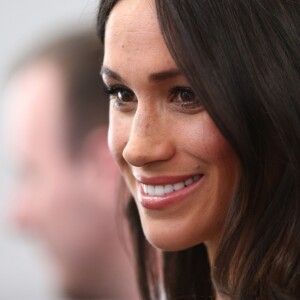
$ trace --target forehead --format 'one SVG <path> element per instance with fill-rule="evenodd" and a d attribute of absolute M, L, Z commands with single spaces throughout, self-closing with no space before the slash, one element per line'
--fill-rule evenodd
<path fill-rule="evenodd" d="M 116 4 L 111 13 L 107 22 L 105 37 L 105 48 L 104 65 L 110 67 L 116 70 L 125 66 L 127 70 L 134 69 L 136 73 L 141 69 L 147 68 L 150 72 L 154 72 L 158 69 L 168 69 L 177 67 L 168 50 L 160 30 L 156 14 L 156 10 L 154 1 L 148 0 L 121 0 Z"/>

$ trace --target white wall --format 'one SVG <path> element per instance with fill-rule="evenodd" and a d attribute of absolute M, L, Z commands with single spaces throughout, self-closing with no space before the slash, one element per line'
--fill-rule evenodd
<path fill-rule="evenodd" d="M 3 102 L 4 80 L 8 72 L 16 60 L 20 56 L 40 40 L 61 32 L 68 28 L 85 27 L 94 28 L 95 24 L 95 19 L 99 0 L 0 0 L 0 108 L 1 120 L 3 120 Z M 11 204 L 6 196 L 6 173 L 5 162 L 1 154 L 0 175 L 0 300 L 53 300 L 58 298 L 53 287 L 55 285 L 43 253 L 36 243 L 16 233 L 10 225 L 8 215 Z M 2 128 L 0 128 L 2 133 L 0 137 L 0 145 L 4 146 L 5 140 Z"/>

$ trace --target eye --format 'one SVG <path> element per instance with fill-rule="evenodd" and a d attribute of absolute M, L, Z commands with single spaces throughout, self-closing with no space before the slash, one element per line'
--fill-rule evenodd
<path fill-rule="evenodd" d="M 109 95 L 110 99 L 110 100 L 114 101 L 114 106 L 115 108 L 119 108 L 122 106 L 127 106 L 137 101 L 134 93 L 128 88 L 122 85 L 115 85 L 113 86 L 106 86 L 105 89 L 105 93 Z"/>
<path fill-rule="evenodd" d="M 185 102 L 189 102 L 194 101 L 196 97 L 194 93 L 192 91 L 188 90 L 183 90 L 179 92 L 179 96 L 182 101 Z"/>
<path fill-rule="evenodd" d="M 130 91 L 126 89 L 120 89 L 116 91 L 116 96 L 120 101 L 127 102 L 131 101 L 134 96 L 134 94 Z"/>
<path fill-rule="evenodd" d="M 170 91 L 171 97 L 171 101 L 177 105 L 179 105 L 183 108 L 188 109 L 198 108 L 203 106 L 201 102 L 194 93 L 191 88 L 187 87 L 182 87 L 178 86 L 173 88 Z"/>
<path fill-rule="evenodd" d="M 105 92 L 110 96 L 118 99 L 119 101 L 126 102 L 132 101 L 134 97 L 134 93 L 129 89 L 124 86 L 120 85 L 116 85 L 114 86 L 106 87 Z"/>

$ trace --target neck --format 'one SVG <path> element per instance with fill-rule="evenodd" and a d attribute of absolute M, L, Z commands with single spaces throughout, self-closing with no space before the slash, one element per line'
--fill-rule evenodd
<path fill-rule="evenodd" d="M 210 241 L 208 241 L 204 243 L 206 247 L 208 255 L 209 262 L 211 267 L 213 266 L 211 265 L 213 265 L 216 252 L 217 247 L 217 243 Z"/>

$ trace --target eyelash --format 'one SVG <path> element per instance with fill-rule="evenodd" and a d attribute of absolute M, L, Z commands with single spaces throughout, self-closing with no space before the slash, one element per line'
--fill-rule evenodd
<path fill-rule="evenodd" d="M 188 102 L 184 102 L 180 100 L 178 100 L 178 103 L 179 101 L 181 107 L 185 109 L 193 109 L 201 107 L 202 105 L 201 101 L 196 96 L 192 90 L 191 88 L 187 87 L 179 86 L 175 86 L 169 90 L 169 92 L 172 96 L 172 101 L 175 102 L 177 101 L 174 98 L 176 95 L 177 97 L 181 94 L 180 93 L 186 92 L 191 94 L 193 98 L 193 101 Z"/>
<path fill-rule="evenodd" d="M 114 100 L 114 107 L 118 109 L 128 104 L 129 102 L 122 101 L 117 97 L 118 92 L 122 91 L 126 91 L 133 95 L 134 97 L 134 93 L 131 90 L 126 87 L 122 85 L 114 85 L 112 86 L 105 86 L 104 89 L 105 89 L 104 91 L 110 98 L 110 100 Z"/>
<path fill-rule="evenodd" d="M 197 108 L 202 107 L 201 101 L 198 99 L 194 93 L 191 88 L 187 87 L 179 86 L 175 86 L 169 90 L 169 92 L 171 96 L 171 101 L 174 103 L 178 103 L 182 109 L 193 109 Z M 114 107 L 118 109 L 119 109 L 123 106 L 126 106 L 130 104 L 128 103 L 133 103 L 137 101 L 124 101 L 120 100 L 118 96 L 117 97 L 118 92 L 127 92 L 132 96 L 130 97 L 135 98 L 134 92 L 126 87 L 127 86 L 119 85 L 115 85 L 111 86 L 105 86 L 105 92 L 110 98 L 110 100 L 114 100 Z M 181 100 L 175 99 L 179 97 L 180 93 L 188 93 L 192 96 L 193 100 L 194 101 L 188 102 L 186 102 L 186 103 Z"/>

